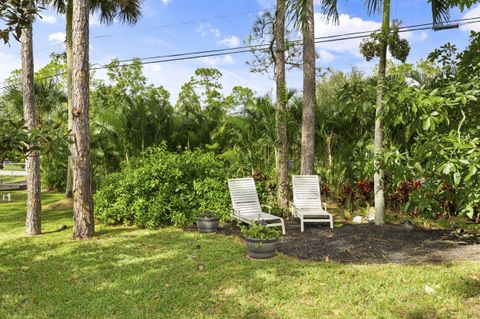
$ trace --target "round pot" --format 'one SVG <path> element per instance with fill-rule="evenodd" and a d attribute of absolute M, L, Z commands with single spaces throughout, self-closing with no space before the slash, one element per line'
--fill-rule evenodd
<path fill-rule="evenodd" d="M 207 217 L 197 217 L 197 228 L 199 232 L 203 233 L 207 233 L 214 232 L 218 230 L 219 218 Z"/>
<path fill-rule="evenodd" d="M 277 247 L 278 239 L 263 239 L 265 240 L 249 237 L 245 237 L 245 240 L 247 249 L 247 253 L 249 257 L 256 259 L 266 259 L 274 257 L 276 252 Z"/>

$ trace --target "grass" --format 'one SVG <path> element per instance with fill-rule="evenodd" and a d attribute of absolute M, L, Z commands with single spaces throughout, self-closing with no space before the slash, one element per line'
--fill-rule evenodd
<path fill-rule="evenodd" d="M 24 171 L 25 169 L 26 168 L 21 166 L 23 165 L 17 164 L 6 164 L 8 165 L 4 165 L 4 170 L 17 171 Z"/>
<path fill-rule="evenodd" d="M 26 177 L 24 176 L 18 176 L 4 175 L 0 175 L 0 180 L 1 180 L 3 184 L 13 183 L 22 182 L 26 181 Z"/>
<path fill-rule="evenodd" d="M 30 238 L 24 236 L 25 192 L 13 192 L 13 203 L 0 203 L 0 318 L 476 318 L 480 317 L 480 265 L 466 262 L 442 264 L 408 265 L 349 265 L 298 261 L 285 256 L 266 261 L 256 261 L 245 258 L 244 245 L 239 239 L 216 234 L 202 234 L 171 228 L 148 230 L 126 227 L 112 227 L 97 225 L 97 236 L 92 240 L 81 242 L 71 240 L 71 228 L 62 232 L 55 232 L 62 224 L 72 226 L 71 211 L 60 208 L 43 210 L 43 235 Z M 43 194 L 44 206 L 58 201 L 63 196 L 55 193 Z"/>

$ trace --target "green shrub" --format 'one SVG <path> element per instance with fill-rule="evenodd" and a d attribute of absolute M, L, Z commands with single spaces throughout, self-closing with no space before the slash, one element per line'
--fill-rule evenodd
<path fill-rule="evenodd" d="M 264 223 L 259 222 L 261 223 L 253 223 L 247 226 L 241 226 L 241 233 L 246 237 L 247 237 L 264 240 L 273 239 L 277 239 L 281 237 L 281 232 L 280 230 L 265 226 L 268 224 Z"/>
<path fill-rule="evenodd" d="M 186 151 L 179 153 L 170 153 L 164 146 L 149 148 L 142 157 L 135 159 L 123 166 L 120 172 L 109 175 L 100 183 L 100 187 L 95 195 L 95 215 L 101 222 L 109 224 L 123 223 L 136 225 L 143 228 L 152 228 L 165 224 L 177 226 L 183 226 L 192 223 L 194 218 L 204 210 L 218 212 L 223 219 L 229 218 L 230 210 L 230 201 L 227 184 L 227 180 L 230 176 L 227 168 L 224 162 L 212 153 L 199 151 Z"/>

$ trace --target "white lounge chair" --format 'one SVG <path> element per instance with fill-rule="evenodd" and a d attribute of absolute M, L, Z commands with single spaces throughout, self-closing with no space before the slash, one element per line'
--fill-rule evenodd
<path fill-rule="evenodd" d="M 262 207 L 259 202 L 258 196 L 253 178 L 240 178 L 236 179 L 229 179 L 228 184 L 233 208 L 232 217 L 237 220 L 249 224 L 263 220 L 266 222 L 268 227 L 282 226 L 282 234 L 286 235 L 284 220 L 280 217 L 263 212 Z"/>
<path fill-rule="evenodd" d="M 333 229 L 333 216 L 327 212 L 327 207 L 325 203 L 322 208 L 320 193 L 319 179 L 317 175 L 295 175 L 292 177 L 293 183 L 293 216 L 300 218 L 301 232 L 304 232 L 304 223 L 329 223 L 331 228 Z"/>

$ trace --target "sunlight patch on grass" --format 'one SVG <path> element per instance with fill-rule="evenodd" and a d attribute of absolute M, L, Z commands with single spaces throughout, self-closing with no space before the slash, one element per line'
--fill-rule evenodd
<path fill-rule="evenodd" d="M 246 258 L 244 245 L 238 238 L 215 234 L 202 234 L 171 228 L 145 230 L 124 226 L 113 227 L 97 224 L 97 235 L 94 239 L 82 242 L 72 240 L 72 229 L 49 233 L 30 238 L 24 235 L 25 193 L 17 192 L 14 203 L 0 205 L 0 318 L 213 318 L 475 318 L 479 313 L 474 301 L 480 298 L 479 264 L 465 262 L 459 263 L 415 265 L 349 265 L 300 261 L 281 255 L 271 260 L 257 261 Z M 44 210 L 42 227 L 45 232 L 53 231 L 63 224 L 72 227 L 72 214 L 70 210 Z M 62 198 L 62 194 L 44 193 L 44 204 L 54 203 Z"/>

